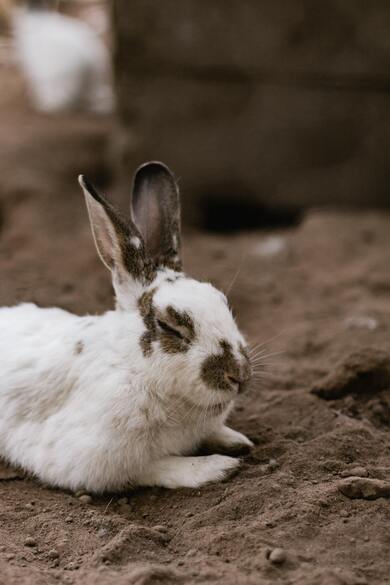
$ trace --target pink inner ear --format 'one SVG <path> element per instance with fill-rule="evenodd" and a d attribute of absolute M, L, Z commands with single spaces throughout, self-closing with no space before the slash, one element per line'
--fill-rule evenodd
<path fill-rule="evenodd" d="M 161 220 L 159 208 L 159 204 L 157 200 L 149 190 L 148 195 L 141 199 L 138 203 L 136 211 L 136 223 L 143 236 L 148 253 L 152 256 L 158 255 L 161 242 Z"/>

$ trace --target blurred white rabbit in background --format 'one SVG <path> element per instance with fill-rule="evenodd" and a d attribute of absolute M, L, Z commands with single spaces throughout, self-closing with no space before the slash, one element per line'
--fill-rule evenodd
<path fill-rule="evenodd" d="M 45 112 L 57 112 L 71 110 L 88 110 L 104 113 L 112 111 L 114 104 L 109 53 L 102 40 L 88 24 L 50 9 L 44 1 L 31 1 L 13 9 L 12 25 L 17 58 L 28 85 L 35 108 Z"/>

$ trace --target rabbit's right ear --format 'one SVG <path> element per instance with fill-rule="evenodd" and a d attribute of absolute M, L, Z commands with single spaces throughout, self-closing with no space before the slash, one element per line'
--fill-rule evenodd
<path fill-rule="evenodd" d="M 155 270 L 152 263 L 147 257 L 143 238 L 132 220 L 127 224 L 113 207 L 94 187 L 84 176 L 80 175 L 79 182 L 84 194 L 95 244 L 102 262 L 112 273 L 113 283 L 119 305 L 123 308 L 128 306 L 135 288 L 139 290 L 139 285 L 149 284 L 155 276 Z"/>

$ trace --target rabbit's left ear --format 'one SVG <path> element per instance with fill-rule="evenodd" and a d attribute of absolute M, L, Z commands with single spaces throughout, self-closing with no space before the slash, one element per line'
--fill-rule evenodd
<path fill-rule="evenodd" d="M 142 286 L 150 284 L 155 276 L 155 269 L 145 250 L 145 246 L 142 236 L 133 221 L 125 222 L 113 207 L 94 187 L 85 177 L 79 176 L 79 182 L 84 193 L 92 230 L 96 247 L 100 257 L 105 266 L 111 271 L 113 284 L 119 305 L 123 308 L 128 307 Z"/>
<path fill-rule="evenodd" d="M 152 258 L 156 266 L 167 267 L 177 271 L 182 271 L 181 248 L 181 233 L 180 200 L 177 183 L 170 169 L 161 162 L 148 162 L 138 168 L 134 176 L 132 198 L 132 216 L 143 237 L 148 255 Z"/>

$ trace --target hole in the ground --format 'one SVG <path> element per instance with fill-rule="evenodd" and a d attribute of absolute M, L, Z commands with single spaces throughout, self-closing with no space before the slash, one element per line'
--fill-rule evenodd
<path fill-rule="evenodd" d="M 236 193 L 214 190 L 201 196 L 200 201 L 200 220 L 203 228 L 208 230 L 220 232 L 226 232 L 264 228 L 280 228 L 292 226 L 299 224 L 303 216 L 303 210 L 296 207 L 275 207 L 260 201 L 252 194 L 242 194 L 242 190 L 237 190 Z"/>

